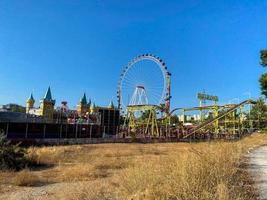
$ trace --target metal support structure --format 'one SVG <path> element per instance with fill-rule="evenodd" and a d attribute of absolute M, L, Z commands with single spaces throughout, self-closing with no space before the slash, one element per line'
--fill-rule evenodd
<path fill-rule="evenodd" d="M 185 138 L 191 136 L 201 133 L 203 133 L 207 132 L 211 133 L 216 137 L 220 132 L 220 128 L 222 128 L 224 133 L 227 132 L 229 137 L 234 137 L 239 136 L 243 133 L 245 129 L 244 108 L 245 105 L 254 104 L 255 102 L 251 100 L 246 100 L 238 104 L 230 104 L 222 106 L 217 105 L 215 106 L 209 106 L 209 108 L 213 108 L 213 118 L 202 123 L 197 126 L 185 136 Z M 227 111 L 223 110 L 219 114 L 220 108 L 227 108 Z M 189 109 L 186 110 L 198 109 L 202 109 L 200 108 L 193 108 Z M 250 119 L 249 119 L 245 121 L 250 121 Z"/>
<path fill-rule="evenodd" d="M 159 137 L 160 135 L 159 126 L 157 116 L 157 106 L 153 105 L 138 105 L 132 106 L 132 105 L 127 107 L 127 113 L 125 121 L 123 126 L 125 130 L 129 130 L 127 132 L 127 136 L 131 135 L 132 137 L 136 137 L 141 134 L 141 135 L 146 136 Z M 148 116 L 144 116 L 146 117 L 136 115 L 136 113 L 141 113 Z"/>
<path fill-rule="evenodd" d="M 214 118 L 218 117 L 219 113 L 219 108 L 216 104 L 213 109 L 213 112 Z M 219 133 L 219 120 L 216 120 L 214 125 L 215 127 L 215 134 L 218 135 Z"/>

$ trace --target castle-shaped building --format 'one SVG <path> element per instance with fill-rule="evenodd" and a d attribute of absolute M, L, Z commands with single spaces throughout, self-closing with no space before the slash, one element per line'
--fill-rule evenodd
<path fill-rule="evenodd" d="M 119 110 L 115 108 L 113 102 L 111 101 L 108 107 L 104 107 L 96 106 L 94 102 L 93 104 L 89 98 L 88 102 L 85 92 L 77 105 L 77 110 L 69 110 L 70 112 L 65 112 L 66 121 L 74 121 L 76 122 L 78 118 L 80 123 L 84 119 L 94 118 L 99 119 L 96 123 L 102 124 L 103 127 L 109 127 L 104 129 L 108 132 L 110 128 L 118 124 L 119 116 Z M 42 116 L 46 121 L 52 121 L 54 117 L 58 120 L 58 117 L 62 116 L 62 109 L 58 110 L 54 110 L 55 101 L 52 97 L 51 91 L 50 87 L 49 87 L 43 99 L 40 100 L 40 106 L 37 108 L 34 106 L 35 100 L 32 93 L 26 102 L 26 113 L 38 116 Z"/>
<path fill-rule="evenodd" d="M 87 100 L 86 95 L 84 92 L 84 94 L 77 106 L 77 112 L 80 117 L 85 115 L 89 113 L 90 113 L 91 100 L 90 99 L 88 103 Z"/>
<path fill-rule="evenodd" d="M 31 114 L 39 116 L 43 116 L 45 119 L 52 120 L 53 118 L 55 102 L 56 101 L 52 99 L 52 96 L 50 87 L 49 87 L 43 99 L 40 100 L 40 106 L 41 107 L 37 108 L 34 107 L 35 101 L 32 94 L 30 96 L 26 102 L 26 112 L 27 114 Z"/>
<path fill-rule="evenodd" d="M 77 106 L 77 110 L 78 116 L 82 117 L 83 116 L 90 114 L 98 113 L 101 109 L 104 110 L 102 109 L 110 110 L 114 110 L 115 108 L 115 107 L 112 101 L 110 103 L 108 107 L 100 107 L 95 105 L 95 103 L 92 103 L 90 99 L 89 100 L 87 103 L 87 98 L 85 92 L 84 94 L 80 100 Z"/>

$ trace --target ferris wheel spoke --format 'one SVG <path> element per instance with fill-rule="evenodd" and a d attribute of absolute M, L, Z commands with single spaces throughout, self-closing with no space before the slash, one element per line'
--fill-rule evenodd
<path fill-rule="evenodd" d="M 132 82 L 137 79 L 135 78 L 137 77 L 133 77 L 135 76 L 128 74 L 130 75 L 125 76 L 123 81 L 128 80 Z"/>
<path fill-rule="evenodd" d="M 151 104 L 158 104 L 159 101 L 158 98 L 154 97 L 150 97 L 152 98 L 149 100 Z"/>
<path fill-rule="evenodd" d="M 136 85 L 125 84 L 122 86 L 123 91 L 124 90 L 132 90 L 137 87 L 134 86 Z"/>
<path fill-rule="evenodd" d="M 135 83 L 135 81 L 134 80 L 126 79 L 121 83 L 124 84 L 124 83 L 128 84 L 126 83 L 134 85 Z"/>
<path fill-rule="evenodd" d="M 154 97 L 159 101 L 162 101 L 163 99 L 162 98 L 162 94 L 158 93 L 156 93 L 154 94 L 150 95 Z"/>
<path fill-rule="evenodd" d="M 153 90 L 149 89 L 151 90 L 145 90 L 149 93 L 151 93 L 162 94 L 163 92 L 164 91 Z"/>
<path fill-rule="evenodd" d="M 152 96 L 158 99 L 161 98 L 162 94 L 158 93 L 151 93 L 150 97 L 151 96 Z"/>
<path fill-rule="evenodd" d="M 122 85 L 124 83 L 128 83 L 133 85 L 137 82 L 136 81 L 135 79 L 131 79 L 125 78 L 123 82 L 122 81 Z"/>
<path fill-rule="evenodd" d="M 162 95 L 162 92 L 155 91 L 149 90 L 147 90 L 148 95 L 159 97 L 163 96 Z"/>
<path fill-rule="evenodd" d="M 133 77 L 137 77 L 135 76 L 139 74 L 137 74 L 135 69 L 129 69 L 128 71 L 128 75 Z"/>
<path fill-rule="evenodd" d="M 146 87 L 147 89 L 154 90 L 164 89 L 164 86 L 155 86 L 151 87 Z"/>

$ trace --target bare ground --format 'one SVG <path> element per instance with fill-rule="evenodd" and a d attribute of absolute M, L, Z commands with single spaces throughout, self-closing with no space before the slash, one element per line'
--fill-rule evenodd
<path fill-rule="evenodd" d="M 259 191 L 260 199 L 267 199 L 267 146 L 261 146 L 250 153 L 248 156 L 250 160 L 250 170 L 251 172 L 254 176 L 254 180 L 257 187 Z"/>

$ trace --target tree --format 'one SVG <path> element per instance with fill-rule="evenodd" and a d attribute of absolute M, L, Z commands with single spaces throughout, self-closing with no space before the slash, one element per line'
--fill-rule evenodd
<path fill-rule="evenodd" d="M 173 124 L 177 125 L 178 123 L 179 125 L 179 119 L 177 115 L 175 114 L 176 115 L 172 115 L 170 119 L 170 123 Z"/>
<path fill-rule="evenodd" d="M 267 73 L 266 73 L 262 74 L 262 75 L 259 80 L 260 84 L 260 86 L 262 93 L 266 98 L 267 96 Z M 267 65 L 267 50 L 262 50 L 260 51 L 261 57 L 260 55 L 261 62 L 260 64 L 264 67 L 266 67 Z"/>
<path fill-rule="evenodd" d="M 145 112 L 141 112 L 141 119 L 144 120 L 148 119 L 149 117 L 150 111 L 148 110 L 143 111 Z"/>
<path fill-rule="evenodd" d="M 265 128 L 267 126 L 266 122 L 267 116 L 267 104 L 266 106 L 265 102 L 263 98 L 259 98 L 261 99 L 258 99 L 255 105 L 253 105 L 250 113 L 250 116 L 252 120 L 256 120 L 260 123 L 257 124 L 259 124 L 259 128 Z"/>
<path fill-rule="evenodd" d="M 158 108 L 161 113 L 161 117 L 163 117 L 163 113 L 166 112 L 166 105 L 164 104 L 160 104 Z"/>
<path fill-rule="evenodd" d="M 261 92 L 266 98 L 267 96 L 267 73 L 263 73 L 265 74 L 262 74 L 259 80 L 260 84 Z"/>
<path fill-rule="evenodd" d="M 27 166 L 29 163 L 26 157 L 26 153 L 25 150 L 17 145 L 12 145 L 6 138 L 3 133 L 0 133 L 0 170 L 19 170 Z"/>
<path fill-rule="evenodd" d="M 266 67 L 267 65 L 267 50 L 262 50 L 260 51 L 261 57 L 260 55 L 261 63 L 260 64 L 264 67 Z"/>

